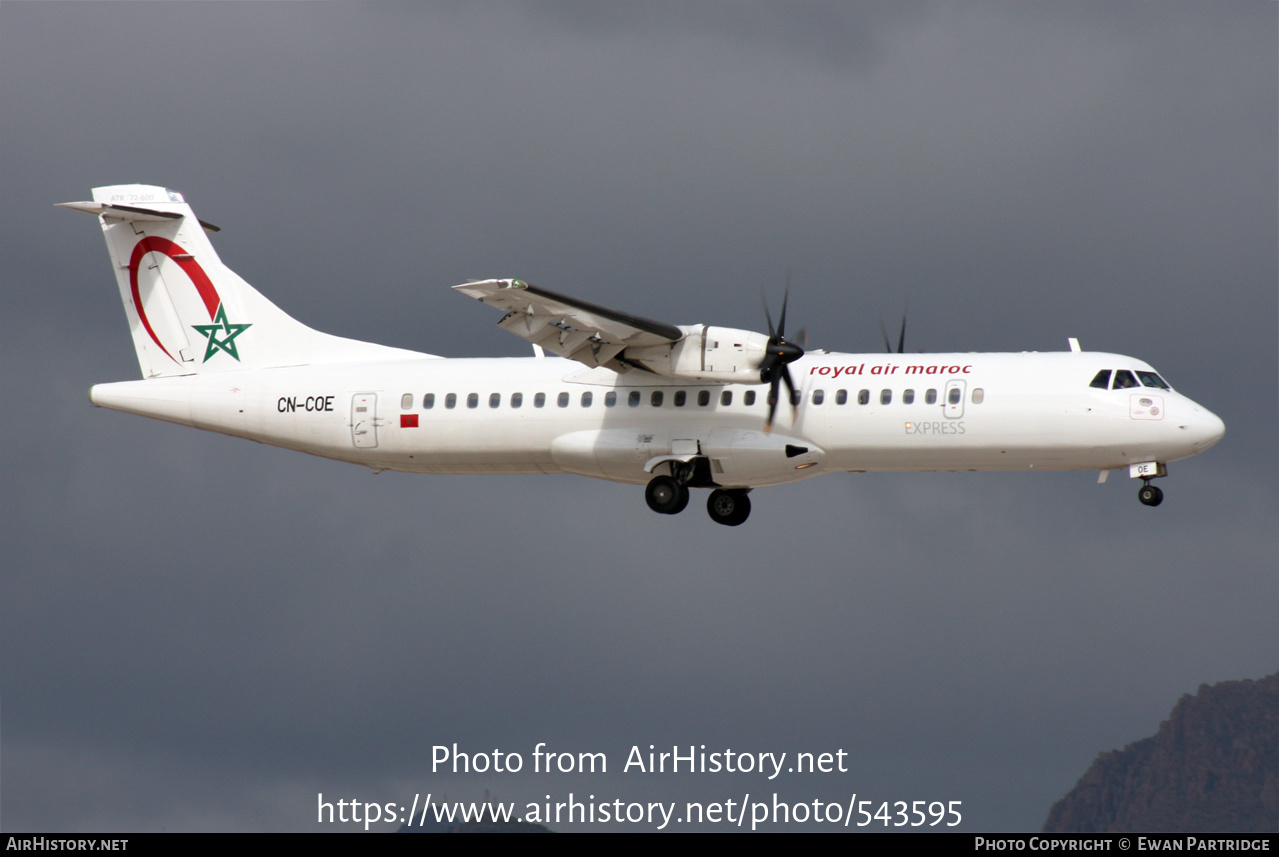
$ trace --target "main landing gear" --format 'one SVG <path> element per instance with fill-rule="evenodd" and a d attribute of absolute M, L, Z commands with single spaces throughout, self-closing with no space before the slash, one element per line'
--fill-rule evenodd
<path fill-rule="evenodd" d="M 659 475 L 653 478 L 648 484 L 645 491 L 646 502 L 653 511 L 662 514 L 672 515 L 677 514 L 685 509 L 689 500 L 689 491 L 687 485 L 672 476 Z"/>
<path fill-rule="evenodd" d="M 1138 496 L 1141 503 L 1153 507 L 1160 505 L 1163 499 L 1163 493 L 1161 489 L 1150 484 L 1149 478 L 1143 478 L 1143 485 L 1139 490 Z"/>
<path fill-rule="evenodd" d="M 716 489 L 711 494 L 708 500 L 707 507 L 710 517 L 717 523 L 729 526 L 737 526 L 745 522 L 751 512 L 751 504 L 746 490 L 734 490 Z"/>
<path fill-rule="evenodd" d="M 652 478 L 645 490 L 645 499 L 650 509 L 660 514 L 672 515 L 680 513 L 687 507 L 689 500 L 689 482 L 696 480 L 695 468 L 688 465 L 673 467 L 674 475 L 659 475 Z M 716 488 L 708 498 L 707 509 L 712 521 L 727 526 L 738 526 L 746 521 L 751 511 L 751 503 L 747 496 L 749 489 L 730 489 Z"/>

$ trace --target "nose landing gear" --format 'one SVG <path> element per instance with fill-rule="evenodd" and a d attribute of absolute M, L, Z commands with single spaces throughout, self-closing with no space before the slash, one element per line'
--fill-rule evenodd
<path fill-rule="evenodd" d="M 1163 499 L 1163 493 L 1161 489 L 1155 486 L 1151 485 L 1149 479 L 1143 479 L 1143 485 L 1139 490 L 1138 496 L 1141 503 L 1153 507 L 1160 505 Z"/>

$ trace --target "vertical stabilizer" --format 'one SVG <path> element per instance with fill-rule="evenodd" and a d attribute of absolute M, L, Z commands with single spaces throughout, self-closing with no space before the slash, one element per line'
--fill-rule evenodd
<path fill-rule="evenodd" d="M 104 232 L 143 375 L 148 378 L 317 363 L 427 356 L 418 353 L 345 339 L 314 331 L 287 315 L 222 264 L 206 233 L 218 229 L 198 220 L 179 192 L 142 184 L 94 188 L 92 202 L 62 203 L 66 207 L 97 215 Z"/>

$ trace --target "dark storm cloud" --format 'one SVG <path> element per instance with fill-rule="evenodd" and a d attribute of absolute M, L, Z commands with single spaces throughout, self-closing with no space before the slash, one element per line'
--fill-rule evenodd
<path fill-rule="evenodd" d="M 18 407 L 4 446 L 3 822 L 12 829 L 308 829 L 317 790 L 396 801 L 417 790 L 521 800 L 572 790 L 713 800 L 724 781 L 430 777 L 431 744 L 608 751 L 619 761 L 632 742 L 850 751 L 855 778 L 779 785 L 798 797 L 861 789 L 889 799 L 950 795 L 985 829 L 1034 827 L 1097 753 L 1150 733 L 1178 695 L 1206 682 L 1273 671 L 1276 348 L 1276 11 L 1271 4 L 1098 4 L 0 5 L 5 366 L 1 388 Z M 371 477 L 358 469 L 95 409 L 84 400 L 89 384 L 138 375 L 94 221 L 50 206 L 104 184 L 135 181 L 171 185 L 223 231 L 213 239 L 224 261 L 290 313 L 323 330 L 454 356 L 526 354 L 489 311 L 446 288 L 470 276 L 517 276 L 666 321 L 763 327 L 757 292 L 794 276 L 791 311 L 820 347 L 877 350 L 880 311 L 891 324 L 909 292 L 911 349 L 1056 350 L 1078 335 L 1085 347 L 1140 355 L 1227 421 L 1227 440 L 1202 458 L 1176 465 L 1158 512 L 1139 507 L 1125 479 L 1096 487 L 1093 474 L 945 474 L 837 476 L 757 493 L 755 518 L 738 532 L 711 526 L 697 510 L 667 521 L 647 513 L 636 489 L 571 478 Z"/>

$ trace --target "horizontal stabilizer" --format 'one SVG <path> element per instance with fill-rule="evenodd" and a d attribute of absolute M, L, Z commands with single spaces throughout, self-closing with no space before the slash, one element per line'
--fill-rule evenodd
<path fill-rule="evenodd" d="M 127 221 L 148 222 L 162 222 L 168 220 L 179 219 L 185 215 L 175 211 L 165 211 L 118 204 L 83 201 L 54 204 L 58 206 L 99 216 Z M 219 227 L 199 219 L 200 226 L 207 232 L 214 233 L 221 231 Z"/>

